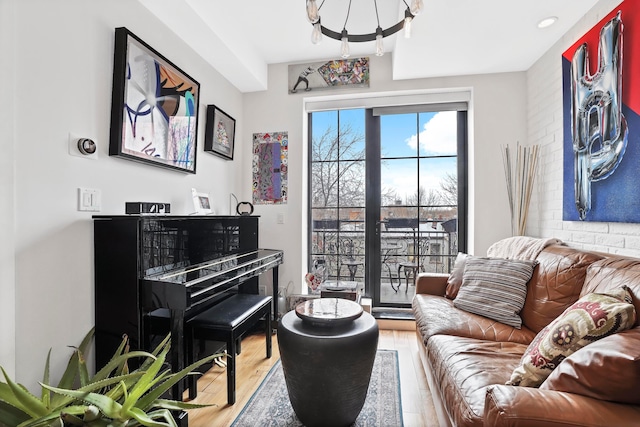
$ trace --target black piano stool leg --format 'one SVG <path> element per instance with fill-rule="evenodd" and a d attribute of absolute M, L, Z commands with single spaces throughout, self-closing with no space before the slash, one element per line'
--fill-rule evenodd
<path fill-rule="evenodd" d="M 227 384 L 228 400 L 228 404 L 231 405 L 235 404 L 236 398 L 235 390 L 236 386 L 235 378 L 236 370 L 236 344 L 237 340 L 232 333 L 230 338 L 227 343 Z"/>
<path fill-rule="evenodd" d="M 269 304 L 265 318 L 265 325 L 266 347 L 266 357 L 271 359 L 272 353 L 272 343 L 271 320 L 271 304 Z"/>

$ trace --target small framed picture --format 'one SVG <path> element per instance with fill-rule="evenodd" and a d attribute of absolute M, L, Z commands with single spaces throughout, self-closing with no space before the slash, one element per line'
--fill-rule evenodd
<path fill-rule="evenodd" d="M 212 153 L 229 160 L 233 160 L 235 131 L 235 120 L 223 111 L 218 108 L 214 105 L 207 105 L 207 111 L 205 141 L 205 150 Z"/>
<path fill-rule="evenodd" d="M 208 194 L 199 192 L 194 188 L 192 188 L 192 196 L 196 215 L 197 214 L 213 214 L 214 212 L 211 206 L 210 199 Z"/>

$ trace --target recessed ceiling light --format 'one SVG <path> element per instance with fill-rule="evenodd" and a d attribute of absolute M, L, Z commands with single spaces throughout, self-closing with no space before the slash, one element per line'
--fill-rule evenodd
<path fill-rule="evenodd" d="M 549 27 L 555 23 L 558 19 L 557 17 L 553 16 L 552 16 L 550 17 L 545 18 L 538 22 L 537 26 L 540 30 L 541 29 Z"/>

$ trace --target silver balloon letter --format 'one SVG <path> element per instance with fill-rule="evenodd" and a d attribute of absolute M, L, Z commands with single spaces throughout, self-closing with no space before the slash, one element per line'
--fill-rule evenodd
<path fill-rule="evenodd" d="M 591 182 L 606 179 L 614 172 L 622 159 L 627 145 L 628 135 L 627 123 L 622 113 L 622 63 L 623 57 L 622 48 L 623 42 L 622 33 L 623 27 L 619 12 L 613 19 L 603 26 L 600 32 L 599 46 L 598 69 L 594 75 L 589 74 L 589 60 L 586 44 L 581 45 L 576 51 L 572 59 L 571 75 L 572 111 L 572 140 L 575 157 L 575 203 L 581 220 L 585 219 L 587 214 L 591 209 Z"/>

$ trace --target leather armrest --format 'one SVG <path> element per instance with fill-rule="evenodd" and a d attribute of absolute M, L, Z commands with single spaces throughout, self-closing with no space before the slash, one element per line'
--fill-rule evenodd
<path fill-rule="evenodd" d="M 422 273 L 417 276 L 416 283 L 416 293 L 433 295 L 440 296 L 444 296 L 446 290 L 447 284 L 447 280 L 450 274 L 434 273 Z"/>
<path fill-rule="evenodd" d="M 502 385 L 488 387 L 485 402 L 484 425 L 495 427 L 505 426 L 514 427 L 522 427 L 585 426 L 583 425 L 608 427 L 612 426 L 623 427 L 637 425 L 640 418 L 640 406 L 622 404 L 604 401 L 576 394 L 525 387 L 518 387 Z"/>

